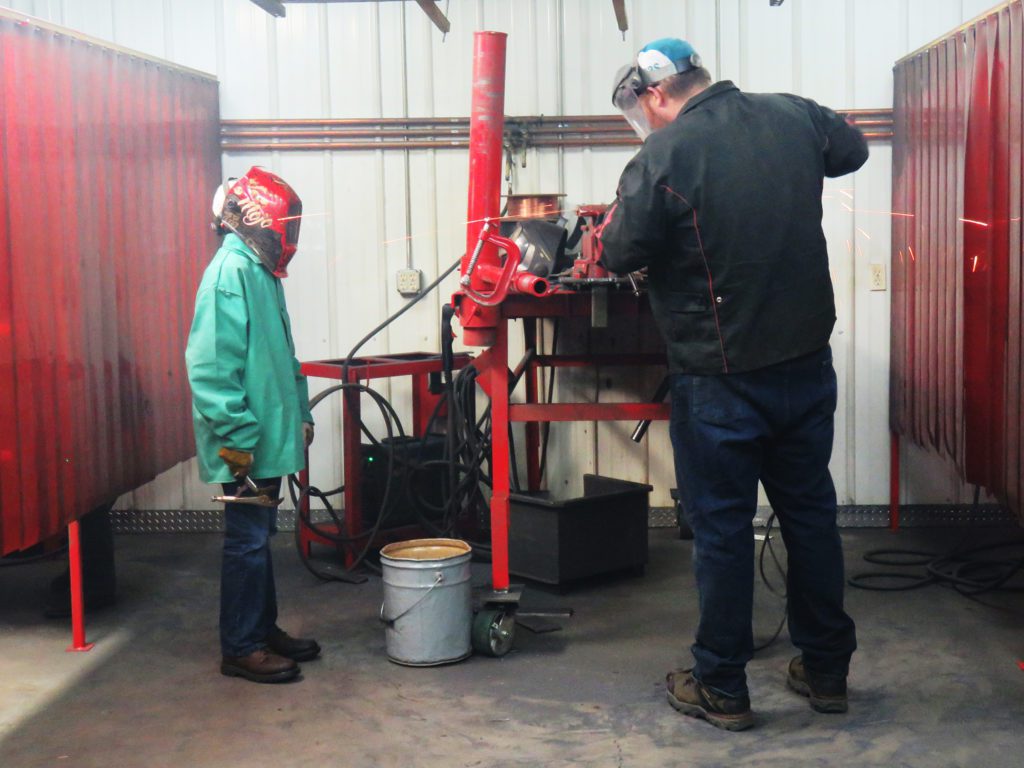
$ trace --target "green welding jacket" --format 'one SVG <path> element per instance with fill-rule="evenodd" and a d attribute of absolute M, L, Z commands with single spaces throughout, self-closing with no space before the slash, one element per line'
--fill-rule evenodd
<path fill-rule="evenodd" d="M 197 292 L 194 318 L 185 354 L 193 401 L 193 417 L 200 476 L 207 483 L 229 482 L 234 478 L 217 454 L 222 446 L 253 453 L 252 477 L 273 478 L 300 470 L 305 464 L 302 422 L 313 422 L 308 405 L 308 389 L 305 377 L 300 375 L 281 281 L 262 265 L 257 255 L 234 234 L 228 234 L 205 272 Z"/>

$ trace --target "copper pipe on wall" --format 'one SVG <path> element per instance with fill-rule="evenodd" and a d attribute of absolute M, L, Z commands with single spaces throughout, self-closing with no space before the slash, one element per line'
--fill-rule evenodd
<path fill-rule="evenodd" d="M 268 142 L 236 143 L 222 142 L 221 149 L 226 152 L 307 151 L 324 151 L 425 150 L 466 149 L 469 145 L 468 139 L 443 141 L 368 141 L 356 142 L 334 141 L 310 142 L 288 142 L 276 143 Z M 625 147 L 639 145 L 639 140 L 635 137 L 624 137 L 618 138 L 603 138 L 542 139 L 530 143 L 530 148 L 542 149 L 549 148 Z M 866 139 L 870 141 L 892 140 L 893 133 L 869 132 L 864 134 Z"/>
<path fill-rule="evenodd" d="M 221 149 L 227 152 L 283 151 L 323 151 L 441 149 L 464 149 L 468 146 L 469 118 L 443 118 L 345 118 L 341 119 L 225 120 L 221 123 Z M 506 117 L 505 143 L 515 148 L 625 147 L 638 145 L 639 141 L 620 115 L 592 115 L 546 116 Z M 892 111 L 887 109 L 845 110 L 839 112 L 864 131 L 865 138 L 871 141 L 887 141 L 893 138 Z"/>
<path fill-rule="evenodd" d="M 313 126 L 330 125 L 335 126 L 424 125 L 448 124 L 469 125 L 469 119 L 464 117 L 375 117 L 373 118 L 319 118 L 257 119 L 226 119 L 221 122 L 222 127 L 263 126 Z M 604 123 L 625 123 L 623 116 L 613 114 L 605 115 L 507 116 L 506 120 L 517 124 Z M 892 109 L 864 109 L 862 110 L 838 110 L 840 115 L 853 117 L 856 123 L 859 117 L 878 117 L 892 121 Z"/>

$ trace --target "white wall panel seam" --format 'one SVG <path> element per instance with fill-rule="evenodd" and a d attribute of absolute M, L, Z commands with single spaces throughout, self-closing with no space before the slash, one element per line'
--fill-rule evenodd
<path fill-rule="evenodd" d="M 221 80 L 226 67 L 224 4 L 224 0 L 215 0 L 214 7 L 214 23 L 216 39 L 216 58 L 217 76 Z M 221 107 L 221 112 L 223 113 L 224 96 L 222 90 L 223 86 L 219 86 L 219 95 Z"/>
<path fill-rule="evenodd" d="M 799 0 L 793 0 L 794 7 L 791 16 L 791 37 L 793 41 L 791 63 L 792 92 L 796 94 L 804 94 L 803 61 L 802 30 L 803 6 Z"/>
<path fill-rule="evenodd" d="M 850 305 L 849 341 L 847 345 L 847 367 L 845 400 L 846 414 L 844 456 L 846 461 L 845 490 L 843 498 L 849 502 L 856 498 L 856 425 L 857 410 L 856 406 L 857 340 L 856 333 L 857 277 L 860 266 L 857 259 L 858 248 L 856 243 L 857 231 L 857 213 L 850 213 L 850 237 L 855 246 L 850 253 L 853 264 L 849 272 L 848 298 Z M 855 19 L 853 5 L 847 2 L 845 9 L 846 31 L 845 40 L 846 48 L 843 58 L 846 69 L 846 104 L 856 105 L 855 81 L 856 61 L 854 40 Z M 853 200 L 857 200 L 857 178 L 855 173 L 851 177 Z"/>
<path fill-rule="evenodd" d="M 267 79 L 269 84 L 268 95 L 268 113 L 277 117 L 282 117 L 280 110 L 280 86 L 281 68 L 278 58 L 278 33 L 279 27 L 274 17 L 267 13 L 264 20 L 267 30 L 267 56 L 266 65 L 268 70 Z M 275 152 L 275 168 L 280 168 L 277 164 L 278 159 Z"/>
<path fill-rule="evenodd" d="M 172 4 L 172 0 L 163 0 L 162 9 L 164 48 L 163 57 L 169 59 L 173 59 L 174 55 L 174 40 L 172 19 L 173 17 Z"/>
<path fill-rule="evenodd" d="M 403 157 L 405 177 L 404 193 L 405 203 L 405 229 L 404 236 L 405 262 L 406 268 L 413 268 L 412 225 L 412 197 L 411 193 L 412 181 L 410 166 L 410 151 L 406 149 L 403 153 Z M 401 55 L 402 89 L 402 117 L 409 117 L 408 53 L 406 15 L 406 4 L 402 3 L 400 19 L 401 19 Z"/>
<path fill-rule="evenodd" d="M 722 23 L 721 0 L 715 0 L 715 39 L 716 43 L 715 60 L 715 72 L 712 73 L 713 79 L 722 79 L 722 37 L 721 33 L 722 27 Z"/>

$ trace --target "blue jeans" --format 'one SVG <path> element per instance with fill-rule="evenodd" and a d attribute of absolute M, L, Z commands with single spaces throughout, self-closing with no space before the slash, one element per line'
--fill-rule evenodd
<path fill-rule="evenodd" d="M 276 593 L 269 542 L 270 536 L 276 532 L 276 508 L 230 503 L 225 505 L 225 534 L 222 552 L 220 630 L 222 654 L 229 657 L 245 656 L 265 646 L 269 631 L 275 625 L 277 617 Z M 257 486 L 271 486 L 275 497 L 280 484 L 280 478 L 256 480 Z M 239 487 L 235 482 L 222 485 L 226 495 L 236 495 Z"/>
<path fill-rule="evenodd" d="M 739 696 L 747 693 L 745 665 L 753 656 L 752 617 L 754 562 L 753 520 L 756 510 L 759 479 L 777 516 L 788 555 L 788 627 L 793 644 L 802 651 L 805 667 L 816 673 L 845 675 L 856 644 L 854 623 L 843 609 L 844 574 L 843 555 L 836 522 L 836 494 L 828 466 L 832 450 L 837 388 L 830 347 L 818 352 L 752 372 L 705 376 L 678 374 L 671 376 L 672 408 L 670 428 L 678 487 L 686 518 L 694 532 L 694 566 L 699 596 L 700 620 L 692 652 L 695 658 L 694 677 L 722 695 Z"/>

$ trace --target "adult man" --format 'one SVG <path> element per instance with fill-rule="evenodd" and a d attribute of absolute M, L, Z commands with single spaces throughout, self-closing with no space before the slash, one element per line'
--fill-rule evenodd
<path fill-rule="evenodd" d="M 752 658 L 753 520 L 759 478 L 779 519 L 788 552 L 788 619 L 791 638 L 802 653 L 790 663 L 787 681 L 819 711 L 847 711 L 846 675 L 856 643 L 854 625 L 843 609 L 843 559 L 836 523 L 836 497 L 829 470 L 837 385 L 828 343 L 836 316 L 822 224 L 822 178 L 853 172 L 865 162 L 868 152 L 862 135 L 832 111 L 804 98 L 781 94 L 745 94 L 729 81 L 714 83 L 690 44 L 670 37 L 648 44 L 616 78 L 613 100 L 646 142 L 621 175 L 616 201 L 606 215 L 600 235 L 604 264 L 620 274 L 647 267 L 651 307 L 667 346 L 672 396 L 671 434 L 678 487 L 686 515 L 695 535 L 694 562 L 702 614 L 693 647 L 694 669 L 673 671 L 667 676 L 668 700 L 680 711 L 733 731 L 753 726 L 744 666 Z"/>
<path fill-rule="evenodd" d="M 250 475 L 269 497 L 277 497 L 282 476 L 304 467 L 304 448 L 312 441 L 314 432 L 305 377 L 299 373 L 281 281 L 296 250 L 302 202 L 284 179 L 256 166 L 243 177 L 227 181 L 213 198 L 216 225 L 226 236 L 203 277 L 197 293 L 195 315 L 186 350 L 186 360 L 193 397 L 193 415 L 200 475 L 204 481 L 222 483 L 226 495 L 245 495 L 243 481 Z M 277 610 L 269 537 L 276 529 L 276 508 L 236 502 L 225 504 L 226 528 L 222 560 L 220 626 L 223 674 L 271 684 L 292 679 L 300 672 L 296 662 L 315 658 L 321 649 L 314 640 L 292 638 L 276 626 Z"/>

